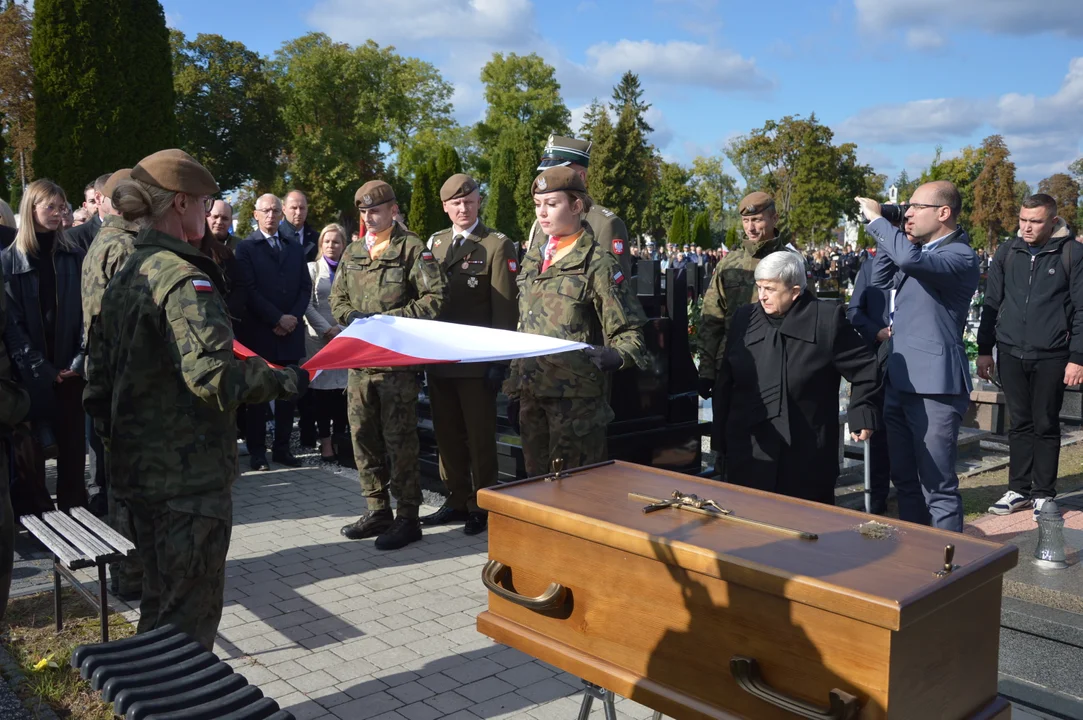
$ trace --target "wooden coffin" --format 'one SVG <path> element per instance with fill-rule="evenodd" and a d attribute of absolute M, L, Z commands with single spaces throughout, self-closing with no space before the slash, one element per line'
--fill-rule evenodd
<path fill-rule="evenodd" d="M 488 610 L 477 617 L 478 631 L 575 675 L 676 718 L 886 718 L 911 720 L 1009 718 L 1011 708 L 996 695 L 1002 575 L 1016 564 L 1017 548 L 893 520 L 887 533 L 859 529 L 872 516 L 636 465 L 617 462 L 571 472 L 556 480 L 529 480 L 483 490 L 477 500 L 489 512 L 489 560 L 483 578 L 490 591 Z M 628 494 L 667 499 L 675 491 L 713 500 L 737 517 L 812 533 L 817 539 L 804 539 L 786 531 L 673 508 L 644 513 L 645 502 Z M 944 574 L 946 545 L 954 545 L 953 570 Z"/>

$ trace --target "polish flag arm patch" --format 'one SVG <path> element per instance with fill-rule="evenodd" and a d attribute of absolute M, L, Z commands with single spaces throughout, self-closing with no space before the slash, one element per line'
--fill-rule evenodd
<path fill-rule="evenodd" d="M 209 280 L 193 279 L 192 282 L 193 287 L 196 292 L 214 292 L 213 284 Z"/>
<path fill-rule="evenodd" d="M 613 279 L 614 283 L 619 285 L 624 281 L 625 277 L 622 271 L 619 270 L 614 274 Z"/>

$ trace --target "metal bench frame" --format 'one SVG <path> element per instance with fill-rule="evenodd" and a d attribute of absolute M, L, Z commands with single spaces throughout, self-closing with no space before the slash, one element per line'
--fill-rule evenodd
<path fill-rule="evenodd" d="M 61 511 L 46 512 L 41 519 L 32 515 L 23 516 L 19 521 L 27 530 L 53 553 L 54 587 L 54 598 L 57 632 L 63 631 L 62 591 L 61 576 L 67 579 L 73 587 L 99 611 L 102 642 L 109 642 L 109 636 L 106 570 L 108 563 L 120 561 L 135 552 L 135 545 L 84 508 L 73 508 L 70 515 Z M 97 566 L 99 593 L 98 598 L 74 575 L 73 570 Z"/>

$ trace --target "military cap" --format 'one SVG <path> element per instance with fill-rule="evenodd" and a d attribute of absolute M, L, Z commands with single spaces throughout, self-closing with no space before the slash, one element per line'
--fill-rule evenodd
<path fill-rule="evenodd" d="M 583 212 L 589 210 L 593 202 L 588 194 L 583 180 L 579 173 L 573 169 L 565 166 L 556 166 L 545 170 L 533 181 L 531 189 L 531 195 L 549 193 L 561 191 L 573 193 L 577 197 L 583 201 Z"/>
<path fill-rule="evenodd" d="M 544 149 L 542 159 L 537 169 L 540 171 L 550 167 L 563 166 L 573 163 L 586 167 L 588 166 L 592 144 L 590 141 L 554 135 L 550 135 L 547 144 Z"/>
<path fill-rule="evenodd" d="M 132 171 L 130 168 L 125 168 L 115 171 L 106 183 L 103 189 L 103 195 L 111 199 L 114 191 L 122 181 L 130 179 Z"/>
<path fill-rule="evenodd" d="M 130 178 L 167 190 L 196 196 L 215 195 L 220 189 L 210 172 L 201 165 L 190 155 L 180 149 L 167 149 L 152 154 L 142 159 L 131 171 Z"/>
<path fill-rule="evenodd" d="M 396 200 L 395 194 L 393 188 L 386 182 L 379 180 L 373 180 L 364 184 L 356 191 L 354 199 L 355 205 L 359 210 L 364 209 L 368 209 L 389 202 Z"/>
<path fill-rule="evenodd" d="M 453 175 L 445 181 L 440 190 L 440 198 L 442 202 L 446 202 L 458 198 L 464 197 L 479 189 L 479 187 L 476 181 L 470 176 L 464 173 L 459 173 Z"/>
<path fill-rule="evenodd" d="M 739 208 L 740 215 L 745 216 L 757 215 L 775 206 L 774 200 L 769 194 L 758 191 L 749 194 L 740 201 Z"/>

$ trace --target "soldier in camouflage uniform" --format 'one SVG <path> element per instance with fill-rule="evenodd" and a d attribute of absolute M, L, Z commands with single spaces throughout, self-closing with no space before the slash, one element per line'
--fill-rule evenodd
<path fill-rule="evenodd" d="M 593 344 L 590 349 L 514 361 L 504 390 L 510 399 L 508 414 L 513 425 L 518 421 L 527 473 L 532 476 L 548 472 L 553 459 L 562 459 L 568 468 L 603 461 L 607 456 L 606 429 L 614 414 L 607 401 L 607 373 L 631 366 L 645 367 L 647 360 L 642 329 L 647 320 L 627 277 L 614 256 L 596 243 L 590 229 L 580 217 L 592 204 L 580 175 L 572 168 L 554 166 L 537 177 L 532 186 L 537 218 L 548 240 L 539 260 L 528 257 L 519 277 L 519 331 Z"/>
<path fill-rule="evenodd" d="M 10 485 L 12 469 L 9 464 L 14 460 L 11 451 L 11 437 L 14 426 L 24 419 L 30 408 L 29 396 L 13 379 L 12 366 L 8 352 L 2 339 L 6 324 L 6 293 L 0 290 L 0 620 L 4 618 L 12 577 L 16 528 L 10 495 Z M 3 288 L 3 276 L 0 272 L 0 288 Z"/>
<path fill-rule="evenodd" d="M 348 415 L 361 486 L 367 505 L 367 513 L 340 531 L 349 540 L 376 536 L 375 548 L 384 550 L 397 549 L 422 538 L 417 512 L 421 503 L 419 447 L 416 412 L 420 367 L 350 369 L 348 376 Z M 348 245 L 340 260 L 329 298 L 332 315 L 343 325 L 378 314 L 399 317 L 436 319 L 444 305 L 445 279 L 442 268 L 423 241 L 393 220 L 399 209 L 391 186 L 382 181 L 370 181 L 357 190 L 354 199 L 366 231 L 365 237 Z M 393 494 L 397 503 L 397 517 L 393 516 L 389 496 Z"/>
<path fill-rule="evenodd" d="M 197 249 L 205 229 L 206 206 L 219 189 L 210 173 L 181 150 L 164 150 L 143 159 L 112 195 L 115 208 L 142 228 L 128 261 L 114 276 L 102 297 L 100 312 L 89 329 L 92 371 L 83 402 L 108 450 L 110 478 L 117 500 L 127 506 L 144 572 L 139 633 L 172 623 L 211 650 L 222 611 L 226 560 L 232 524 L 231 486 L 236 476 L 235 409 L 239 404 L 294 398 L 307 387 L 308 374 L 298 368 L 272 369 L 261 359 L 238 360 L 233 353 L 233 333 L 222 295 L 222 280 L 215 263 Z"/>
<path fill-rule="evenodd" d="M 134 251 L 134 241 L 141 227 L 117 214 L 111 203 L 111 195 L 119 183 L 130 178 L 130 168 L 124 168 L 111 175 L 102 192 L 102 200 L 105 216 L 100 229 L 89 247 L 83 263 L 81 291 L 84 325 L 84 344 L 89 345 L 89 329 L 99 314 L 102 296 L 110 280 Z M 138 599 L 142 586 L 142 568 L 137 554 L 121 562 L 109 564 L 113 592 L 124 600 Z M 108 475 L 108 458 L 105 458 L 105 469 L 102 486 L 107 498 L 109 524 L 128 539 L 133 540 L 128 512 L 123 505 L 116 503 L 114 494 L 109 490 Z M 94 369 L 88 362 L 86 369 L 88 379 Z"/>
<path fill-rule="evenodd" d="M 765 192 L 754 192 L 742 199 L 739 208 L 746 237 L 741 246 L 727 254 L 717 266 L 703 300 L 702 312 L 698 332 L 699 360 L 699 394 L 705 399 L 712 398 L 715 379 L 724 349 L 728 323 L 741 306 L 758 301 L 754 272 L 760 261 L 771 253 L 789 248 L 788 234 L 777 231 L 778 218 L 773 198 Z"/>
<path fill-rule="evenodd" d="M 584 221 L 588 225 L 596 243 L 610 253 L 619 261 L 625 277 L 632 278 L 631 254 L 628 246 L 630 236 L 625 222 L 612 211 L 598 204 L 591 204 L 584 214 Z M 592 145 L 590 141 L 551 135 L 543 151 L 543 155 L 537 170 L 543 171 L 551 167 L 569 167 L 579 174 L 586 188 L 590 153 Z M 547 238 L 539 223 L 535 222 L 532 226 L 526 249 L 528 257 L 524 257 L 524 264 L 528 261 L 541 262 Z"/>

